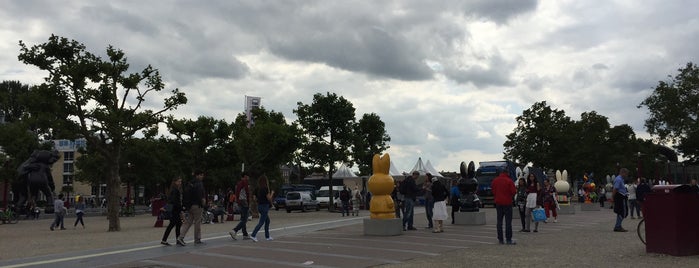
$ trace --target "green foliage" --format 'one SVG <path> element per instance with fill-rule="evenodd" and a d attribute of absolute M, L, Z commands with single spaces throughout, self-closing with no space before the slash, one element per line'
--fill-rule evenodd
<path fill-rule="evenodd" d="M 513 133 L 507 135 L 507 140 L 504 145 L 506 159 L 514 160 L 523 165 L 530 164 L 547 169 L 567 169 L 574 178 L 580 177 L 586 173 L 594 173 L 598 183 L 602 183 L 606 174 L 616 174 L 618 167 L 626 167 L 632 170 L 635 165 L 642 165 L 636 153 L 641 152 L 645 155 L 657 155 L 657 148 L 651 142 L 637 139 L 631 127 L 627 125 L 622 125 L 611 127 L 606 117 L 594 111 L 582 113 L 580 121 L 575 121 L 566 116 L 564 111 L 551 109 L 545 102 L 536 102 L 531 108 L 524 111 L 522 115 L 517 117 L 518 124 Z"/>
<path fill-rule="evenodd" d="M 364 114 L 354 127 L 354 132 L 355 136 L 354 143 L 352 150 L 352 155 L 354 160 L 358 166 L 361 175 L 372 175 L 372 160 L 374 154 L 381 154 L 391 146 L 386 145 L 391 140 L 386 132 L 385 125 L 378 115 L 374 113 Z"/>
<path fill-rule="evenodd" d="M 282 113 L 271 111 L 267 111 L 263 108 L 253 109 L 254 123 L 248 129 L 246 116 L 243 113 L 238 115 L 233 126 L 233 146 L 242 163 L 245 163 L 245 170 L 249 172 L 252 178 L 256 178 L 260 175 L 265 174 L 271 182 L 273 181 L 281 183 L 282 179 L 279 169 L 281 165 L 291 162 L 296 151 L 300 148 L 302 135 L 296 123 L 288 124 Z"/>
<path fill-rule="evenodd" d="M 318 93 L 313 96 L 313 103 L 309 105 L 298 102 L 297 107 L 294 111 L 297 115 L 299 124 L 305 135 L 305 140 L 303 144 L 302 159 L 305 162 L 320 166 L 328 166 L 330 175 L 334 172 L 334 167 L 336 162 L 348 162 L 350 153 L 349 150 L 354 140 L 354 136 L 353 127 L 355 123 L 355 109 L 351 103 L 343 97 L 328 92 L 324 95 Z"/>
<path fill-rule="evenodd" d="M 46 43 L 29 47 L 20 41 L 20 53 L 18 57 L 20 61 L 48 72 L 45 82 L 37 87 L 40 99 L 36 103 L 43 103 L 47 106 L 37 110 L 38 116 L 45 119 L 42 123 L 46 129 L 61 130 L 61 135 L 54 133 L 58 137 L 76 134 L 85 138 L 89 147 L 105 161 L 108 204 L 109 231 L 119 231 L 118 207 L 119 189 L 121 185 L 120 171 L 121 155 L 125 143 L 139 130 L 152 128 L 164 120 L 164 114 L 187 102 L 186 96 L 177 89 L 172 90 L 163 101 L 163 106 L 156 111 L 146 105 L 146 97 L 161 92 L 164 88 L 159 72 L 150 65 L 138 72 L 128 73 L 130 67 L 123 52 L 110 46 L 106 50 L 107 59 L 103 59 L 87 51 L 85 46 L 77 41 L 52 35 Z"/>
<path fill-rule="evenodd" d="M 652 94 L 645 99 L 638 107 L 647 107 L 650 113 L 649 118 L 645 122 L 646 130 L 661 142 L 671 144 L 686 158 L 691 162 L 695 162 L 699 161 L 699 66 L 690 62 L 684 68 L 678 69 L 678 74 L 669 81 L 659 81 Z"/>
<path fill-rule="evenodd" d="M 531 163 L 537 166 L 547 168 L 554 168 L 565 164 L 560 157 L 564 155 L 568 155 L 572 150 L 569 146 L 571 141 L 569 139 L 569 128 L 573 123 L 569 117 L 565 115 L 565 111 L 551 109 L 544 100 L 534 104 L 521 115 L 516 118 L 517 126 L 512 133 L 507 135 L 507 140 L 504 145 L 505 149 L 505 159 L 512 160 L 518 163 L 523 164 Z"/>

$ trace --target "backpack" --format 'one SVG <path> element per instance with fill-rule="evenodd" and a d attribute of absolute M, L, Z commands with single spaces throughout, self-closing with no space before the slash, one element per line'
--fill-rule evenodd
<path fill-rule="evenodd" d="M 340 200 L 345 201 L 349 200 L 349 194 L 347 190 L 342 190 L 340 193 Z"/>
<path fill-rule="evenodd" d="M 193 201 L 194 196 L 193 191 L 194 187 L 193 183 L 190 181 L 183 185 L 182 202 L 183 205 L 185 209 L 189 209 L 194 203 L 194 199 Z"/>
<path fill-rule="evenodd" d="M 398 190 L 400 194 L 405 195 L 407 192 L 407 188 L 405 180 L 400 184 L 400 185 Z"/>

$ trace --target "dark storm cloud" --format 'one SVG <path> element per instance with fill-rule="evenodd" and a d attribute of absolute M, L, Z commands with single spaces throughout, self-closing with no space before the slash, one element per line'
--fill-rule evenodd
<path fill-rule="evenodd" d="M 506 86 L 512 84 L 511 76 L 516 67 L 516 63 L 507 61 L 499 54 L 495 54 L 488 59 L 487 67 L 475 64 L 465 67 L 459 67 L 451 66 L 445 69 L 445 75 L 451 79 L 459 83 L 471 83 L 480 88 L 484 88 L 490 86 Z"/>
<path fill-rule="evenodd" d="M 488 19 L 496 22 L 502 24 L 506 22 L 510 19 L 524 13 L 536 10 L 538 4 L 538 0 L 472 0 L 470 1 L 462 1 L 462 7 L 465 13 Z"/>

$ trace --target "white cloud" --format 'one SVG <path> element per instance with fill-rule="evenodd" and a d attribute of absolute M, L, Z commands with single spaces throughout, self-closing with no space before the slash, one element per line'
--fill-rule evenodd
<path fill-rule="evenodd" d="M 189 103 L 175 112 L 178 117 L 195 118 L 202 115 L 231 120 L 242 111 L 245 95 L 261 96 L 264 108 L 281 112 L 291 121 L 296 102 L 311 103 L 313 93 L 335 92 L 354 103 L 358 118 L 364 113 L 377 113 L 385 123 L 392 139 L 389 152 L 397 166 L 404 170 L 410 169 L 418 157 L 431 161 L 437 169 L 457 171 L 460 161 L 481 161 L 501 159 L 504 139 L 515 126 L 515 118 L 537 101 L 544 101 L 575 119 L 583 112 L 594 110 L 610 119 L 611 125 L 630 124 L 641 138 L 647 136 L 643 128 L 646 111 L 635 108 L 650 92 L 650 88 L 689 61 L 699 62 L 699 51 L 694 48 L 699 38 L 698 3 L 657 1 L 537 1 L 477 0 L 427 3 L 423 1 L 365 2 L 311 1 L 261 3 L 257 1 L 209 1 L 205 4 L 183 1 L 169 3 L 133 1 L 104 2 L 86 1 L 56 2 L 30 1 L 4 1 L 0 14 L 0 75 L 0 80 L 18 80 L 28 84 L 41 83 L 45 73 L 17 61 L 19 39 L 30 45 L 45 42 L 51 33 L 81 41 L 93 53 L 101 56 L 109 43 L 125 51 L 134 70 L 150 64 L 159 69 L 168 87 L 178 87 L 188 95 Z"/>

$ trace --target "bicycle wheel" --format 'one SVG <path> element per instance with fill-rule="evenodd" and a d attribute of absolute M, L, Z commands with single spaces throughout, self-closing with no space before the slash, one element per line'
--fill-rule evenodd
<path fill-rule="evenodd" d="M 15 213 L 11 213 L 8 217 L 9 218 L 8 221 L 10 224 L 14 224 L 18 223 L 19 219 L 19 215 Z"/>
<path fill-rule="evenodd" d="M 645 223 L 645 219 L 646 218 L 642 219 L 641 220 L 638 224 L 637 229 L 637 233 L 639 238 L 644 245 L 646 244 L 646 236 Z"/>

